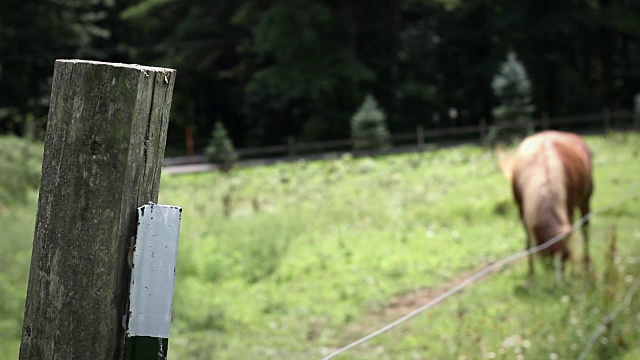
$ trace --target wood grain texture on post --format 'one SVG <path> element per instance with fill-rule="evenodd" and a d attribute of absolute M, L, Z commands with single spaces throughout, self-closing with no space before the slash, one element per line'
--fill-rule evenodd
<path fill-rule="evenodd" d="M 55 64 L 32 255 L 19 359 L 116 359 L 122 357 L 124 336 L 123 317 L 126 312 L 130 271 L 127 258 L 131 239 L 136 232 L 136 208 L 150 201 L 157 202 L 161 169 L 164 153 L 171 101 L 176 72 L 172 69 L 76 60 L 58 60 Z"/>

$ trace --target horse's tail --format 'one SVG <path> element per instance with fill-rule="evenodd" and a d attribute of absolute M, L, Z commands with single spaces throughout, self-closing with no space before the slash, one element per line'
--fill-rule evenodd
<path fill-rule="evenodd" d="M 514 159 L 515 157 L 512 151 L 507 150 L 499 146 L 496 150 L 496 156 L 499 167 L 502 173 L 507 180 L 511 181 L 513 177 L 513 171 Z"/>

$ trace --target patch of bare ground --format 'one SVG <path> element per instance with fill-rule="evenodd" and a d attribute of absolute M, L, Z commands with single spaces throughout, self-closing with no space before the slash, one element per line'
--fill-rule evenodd
<path fill-rule="evenodd" d="M 436 287 L 419 289 L 413 292 L 394 296 L 392 300 L 386 305 L 374 311 L 369 312 L 357 321 L 348 325 L 337 339 L 342 339 L 346 343 L 330 348 L 331 352 L 337 350 L 342 346 L 346 346 L 350 341 L 355 341 L 374 332 L 406 315 L 420 307 L 432 301 L 447 292 L 466 279 L 490 265 L 490 262 L 484 266 L 461 272 L 443 283 Z M 465 290 L 463 289 L 453 295 L 454 297 Z M 500 270 L 497 270 L 487 275 L 491 275 Z M 425 314 L 420 314 L 416 316 L 428 316 Z M 477 281 L 489 278 L 486 276 Z"/>

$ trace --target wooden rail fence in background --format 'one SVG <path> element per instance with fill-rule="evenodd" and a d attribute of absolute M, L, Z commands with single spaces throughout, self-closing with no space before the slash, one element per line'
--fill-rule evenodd
<path fill-rule="evenodd" d="M 393 134 L 388 137 L 394 146 L 412 145 L 421 148 L 429 144 L 438 144 L 438 142 L 455 140 L 462 141 L 472 141 L 476 138 L 481 144 L 486 141 L 487 134 L 492 125 L 487 124 L 485 119 L 481 118 L 477 125 L 430 129 L 425 129 L 423 125 L 418 125 L 415 132 Z M 294 137 L 289 137 L 286 144 L 241 148 L 237 149 L 240 159 L 281 156 L 295 157 L 305 154 L 334 151 L 352 151 L 354 142 L 352 138 L 326 141 L 308 142 L 297 142 Z M 529 122 L 538 130 L 544 130 L 554 128 L 560 128 L 568 126 L 585 126 L 594 129 L 600 129 L 606 133 L 625 126 L 633 126 L 638 127 L 639 124 L 632 124 L 633 114 L 628 111 L 611 111 L 604 109 L 602 113 L 550 118 L 545 115 Z M 163 165 L 174 165 L 204 163 L 207 159 L 202 155 L 166 158 Z M 515 124 L 510 127 L 516 128 L 521 127 L 521 124 Z"/>

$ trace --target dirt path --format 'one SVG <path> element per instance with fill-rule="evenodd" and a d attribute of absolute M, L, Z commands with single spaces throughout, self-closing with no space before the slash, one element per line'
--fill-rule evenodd
<path fill-rule="evenodd" d="M 484 266 L 462 272 L 436 287 L 420 289 L 410 293 L 394 296 L 390 302 L 380 310 L 367 313 L 356 322 L 347 326 L 343 333 L 339 338 L 349 341 L 354 341 L 368 335 L 393 322 L 442 295 L 469 277 L 483 269 L 490 264 Z M 485 280 L 499 270 L 496 270 L 478 281 Z M 466 290 L 462 289 L 457 293 L 452 296 L 456 296 Z M 333 352 L 340 347 L 334 347 Z M 347 345 L 346 343 L 340 346 Z"/>

